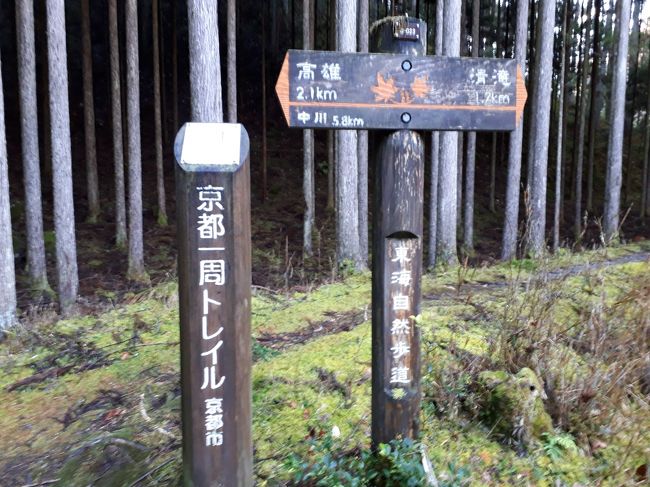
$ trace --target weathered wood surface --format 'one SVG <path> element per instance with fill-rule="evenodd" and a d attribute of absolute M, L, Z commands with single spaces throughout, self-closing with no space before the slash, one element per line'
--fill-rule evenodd
<path fill-rule="evenodd" d="M 420 313 L 420 294 L 422 259 L 424 163 L 424 143 L 419 134 L 413 131 L 401 130 L 392 133 L 375 134 L 374 153 L 376 160 L 373 235 L 372 290 L 372 417 L 371 425 L 372 441 L 374 446 L 398 437 L 416 437 L 419 429 L 420 389 L 420 333 L 414 318 Z M 376 23 L 371 34 L 371 49 L 379 48 L 414 51 L 420 54 L 426 52 L 424 40 L 384 42 L 391 39 L 391 23 Z M 421 30 L 426 33 L 426 24 L 421 21 Z"/>
<path fill-rule="evenodd" d="M 177 135 L 175 146 L 176 164 L 178 261 L 181 351 L 181 365 L 184 486 L 252 486 L 251 383 L 251 339 L 250 318 L 251 254 L 249 140 L 246 131 L 239 124 L 186 124 Z M 209 157 L 204 162 L 183 149 L 192 142 L 186 134 L 190 125 L 214 126 L 214 135 L 202 150 Z M 236 144 L 237 132 L 219 130 L 225 125 L 240 131 L 238 149 L 213 151 L 215 147 Z M 203 164 L 211 158 L 213 164 Z"/>
<path fill-rule="evenodd" d="M 323 51 L 301 51 L 289 50 L 286 56 L 276 86 L 276 91 L 289 126 L 299 128 L 374 129 L 483 130 L 515 130 L 526 96 L 522 76 L 515 59 L 461 58 L 426 56 L 414 57 L 410 54 L 347 53 Z"/>

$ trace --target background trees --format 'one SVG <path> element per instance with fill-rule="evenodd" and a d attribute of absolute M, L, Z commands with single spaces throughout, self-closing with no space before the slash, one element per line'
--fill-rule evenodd
<path fill-rule="evenodd" d="M 620 14 L 614 15 L 612 0 L 538 2 L 433 0 L 407 2 L 326 0 L 200 2 L 88 0 L 34 2 L 16 0 L 0 4 L 0 49 L 2 53 L 10 200 L 13 236 L 19 305 L 33 303 L 29 290 L 48 289 L 47 272 L 54 276 L 62 310 L 76 301 L 79 273 L 88 284 L 105 274 L 135 287 L 151 271 L 154 277 L 168 274 L 173 267 L 174 197 L 163 189 L 173 182 L 172 137 L 185 120 L 223 121 L 223 103 L 229 121 L 240 120 L 251 134 L 254 240 L 259 246 L 254 268 L 279 270 L 283 279 L 270 285 L 303 284 L 337 270 L 345 262 L 361 269 L 367 265 L 367 223 L 374 208 L 366 204 L 374 169 L 372 142 L 366 149 L 364 133 L 338 132 L 334 138 L 319 130 L 302 134 L 286 129 L 272 87 L 287 48 L 366 50 L 367 26 L 384 16 L 405 11 L 428 21 L 429 52 L 486 56 L 516 56 L 528 85 L 529 105 L 516 132 L 496 137 L 482 133 L 466 136 L 461 143 L 455 133 L 434 134 L 429 147 L 426 180 L 428 266 L 455 264 L 463 244 L 470 259 L 523 257 L 521 242 L 524 235 L 534 256 L 562 246 L 576 247 L 601 242 L 601 226 L 608 241 L 648 236 L 648 167 L 650 135 L 646 136 L 650 43 L 643 2 L 635 2 L 633 19 L 622 0 L 616 4 Z M 228 64 L 222 72 L 216 59 L 221 44 Z M 197 91 L 211 103 L 191 107 Z M 528 174 L 529 191 L 521 191 L 521 170 Z M 195 26 L 197 16 L 207 17 L 209 29 Z M 255 278 L 266 284 L 270 272 L 260 271 Z M 156 226 L 166 215 L 172 225 L 166 228 Z M 238 10 L 261 12 L 256 16 L 237 15 Z M 125 189 L 125 143 L 129 183 Z M 206 63 L 212 71 L 204 69 L 197 70 L 194 63 Z M 463 196 L 465 212 L 460 216 L 459 195 Z M 521 146 L 532 147 L 522 161 Z M 556 170 L 546 170 L 551 156 Z M 624 180 L 626 203 L 620 200 Z M 228 92 L 221 92 L 222 77 Z"/>

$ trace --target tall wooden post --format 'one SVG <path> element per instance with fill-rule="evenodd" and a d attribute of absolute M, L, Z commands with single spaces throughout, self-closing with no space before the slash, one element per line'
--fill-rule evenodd
<path fill-rule="evenodd" d="M 406 109 L 401 117 L 404 129 L 376 137 L 376 175 L 373 232 L 372 297 L 372 442 L 374 446 L 399 437 L 415 437 L 419 431 L 420 387 L 420 333 L 414 318 L 420 313 L 420 291 L 422 260 L 423 218 L 424 142 L 418 133 L 408 130 L 412 115 Z M 426 54 L 426 22 L 406 17 L 386 18 L 374 25 L 371 34 L 371 52 L 403 53 L 402 70 L 409 71 L 412 65 L 409 58 Z"/>
<path fill-rule="evenodd" d="M 251 383 L 251 346 L 250 313 L 251 260 L 249 138 L 244 128 L 238 124 L 204 123 L 187 123 L 180 129 L 175 141 L 178 257 L 181 353 L 182 418 L 183 440 L 183 483 L 187 486 L 252 486 Z"/>

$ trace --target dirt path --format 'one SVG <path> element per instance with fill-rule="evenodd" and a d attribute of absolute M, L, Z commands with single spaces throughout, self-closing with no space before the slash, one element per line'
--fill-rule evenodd
<path fill-rule="evenodd" d="M 346 312 L 333 313 L 326 319 L 303 329 L 291 332 L 275 334 L 264 333 L 257 337 L 258 344 L 274 350 L 281 351 L 315 340 L 323 336 L 345 331 L 349 331 L 365 322 L 371 317 L 369 312 L 350 311 Z M 632 263 L 650 261 L 650 251 L 642 251 L 598 262 L 571 265 L 547 271 L 543 278 L 548 281 L 556 281 L 605 268 Z M 426 306 L 432 302 L 441 303 L 447 300 L 465 300 L 468 295 L 486 292 L 507 287 L 510 283 L 505 279 L 503 280 L 465 284 L 458 290 L 449 289 L 423 294 L 422 299 L 422 307 Z M 528 279 L 521 281 L 522 288 L 524 288 Z M 531 277 L 540 275 L 542 271 L 533 273 Z"/>

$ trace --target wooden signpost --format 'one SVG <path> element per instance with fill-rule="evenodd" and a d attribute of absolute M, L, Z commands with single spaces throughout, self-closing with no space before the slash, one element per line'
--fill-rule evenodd
<path fill-rule="evenodd" d="M 514 59 L 428 57 L 423 55 L 342 53 L 338 52 L 290 50 L 286 55 L 276 86 L 276 91 L 289 127 L 299 128 L 360 129 L 490 130 L 514 130 L 522 112 L 526 94 L 521 72 Z M 415 43 L 420 41 L 401 41 Z"/>
<path fill-rule="evenodd" d="M 514 60 L 434 57 L 424 56 L 426 23 L 406 17 L 390 17 L 376 23 L 371 34 L 371 50 L 385 52 L 368 54 L 307 51 L 288 51 L 275 88 L 289 126 L 299 128 L 356 129 L 386 129 L 392 132 L 375 132 L 376 174 L 373 219 L 372 307 L 372 440 L 374 445 L 399 437 L 416 437 L 419 429 L 420 388 L 420 336 L 416 318 L 420 312 L 420 290 L 422 266 L 424 154 L 424 142 L 415 129 L 434 130 L 510 131 L 515 129 L 521 117 L 527 94 L 520 69 Z"/>
<path fill-rule="evenodd" d="M 252 486 L 251 383 L 251 264 L 249 142 L 247 133 L 240 124 L 188 123 L 181 128 L 175 140 L 178 263 L 181 348 L 182 421 L 183 439 L 183 483 L 187 486 Z"/>

